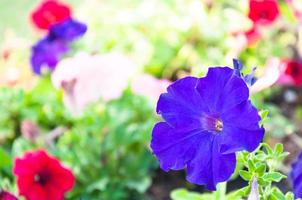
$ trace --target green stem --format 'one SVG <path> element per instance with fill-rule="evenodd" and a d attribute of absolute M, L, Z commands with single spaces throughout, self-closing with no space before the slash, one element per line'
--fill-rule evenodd
<path fill-rule="evenodd" d="M 217 191 L 215 193 L 215 200 L 226 200 L 226 187 L 227 183 L 225 182 L 221 182 L 223 183 L 219 183 L 217 186 Z"/>

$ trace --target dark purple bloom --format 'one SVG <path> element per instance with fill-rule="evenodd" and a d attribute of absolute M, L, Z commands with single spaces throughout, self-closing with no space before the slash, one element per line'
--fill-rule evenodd
<path fill-rule="evenodd" d="M 63 54 L 67 52 L 69 48 L 68 47 L 67 43 L 61 40 L 54 40 L 48 37 L 47 37 L 37 42 L 37 44 L 32 47 L 31 63 L 33 71 L 37 74 L 41 74 L 41 70 L 44 66 L 49 68 L 50 69 L 54 69 L 57 63 Z"/>
<path fill-rule="evenodd" d="M 252 86 L 257 80 L 257 79 L 254 74 L 256 70 L 256 68 L 253 68 L 252 72 L 251 72 L 243 77 L 244 81 L 246 82 L 248 86 Z"/>
<path fill-rule="evenodd" d="M 244 81 L 245 81 L 248 86 L 252 86 L 257 80 L 257 79 L 254 75 L 256 68 L 253 68 L 252 72 L 250 74 L 244 75 L 243 74 L 241 71 L 243 69 L 243 65 L 239 60 L 235 59 L 233 59 L 233 62 L 234 72 L 237 76 L 242 77 Z"/>
<path fill-rule="evenodd" d="M 292 166 L 292 170 L 289 175 L 290 178 L 292 183 L 294 195 L 295 195 L 295 199 L 300 198 L 302 198 L 302 151 L 298 157 L 298 158 Z"/>
<path fill-rule="evenodd" d="M 87 30 L 87 26 L 86 25 L 71 18 L 70 18 L 60 23 L 56 24 L 51 26 L 50 29 L 50 34 L 49 32 L 50 37 L 66 41 L 72 41 L 84 35 Z"/>
<path fill-rule="evenodd" d="M 235 59 L 233 59 L 233 62 L 234 72 L 237 76 L 242 77 L 241 69 L 242 70 L 243 69 L 243 65 L 239 60 Z"/>
<path fill-rule="evenodd" d="M 208 190 L 216 190 L 216 184 L 227 180 L 234 171 L 236 163 L 235 152 L 242 150 L 253 151 L 259 144 L 263 138 L 264 134 L 264 129 L 259 126 L 260 117 L 257 110 L 249 100 L 249 90 L 243 79 L 235 74 L 233 69 L 226 67 L 218 67 L 216 68 L 210 68 L 206 76 L 202 78 L 188 77 L 178 80 L 168 87 L 167 92 L 162 94 L 158 100 L 157 111 L 162 116 L 165 121 L 157 123 L 153 129 L 151 145 L 154 154 L 160 162 L 161 168 L 166 171 L 173 170 L 178 170 L 187 168 L 187 181 L 201 185 L 205 185 Z"/>

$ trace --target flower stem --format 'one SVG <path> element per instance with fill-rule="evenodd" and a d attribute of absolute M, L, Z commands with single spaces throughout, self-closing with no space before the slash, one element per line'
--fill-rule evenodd
<path fill-rule="evenodd" d="M 219 183 L 217 186 L 217 191 L 215 193 L 215 200 L 226 200 L 226 187 L 227 183 L 225 182 L 221 182 L 223 183 Z"/>

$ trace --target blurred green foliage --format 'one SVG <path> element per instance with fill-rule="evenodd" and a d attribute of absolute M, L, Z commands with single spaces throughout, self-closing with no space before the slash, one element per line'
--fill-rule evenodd
<path fill-rule="evenodd" d="M 143 98 L 132 94 L 128 89 L 122 97 L 105 105 L 104 102 L 99 102 L 87 109 L 83 115 L 74 117 L 65 109 L 61 101 L 61 93 L 54 90 L 47 78 L 41 80 L 37 86 L 30 91 L 25 91 L 18 89 L 1 88 L 0 93 L 1 102 L 0 109 L 4 112 L 0 112 L 1 142 L 0 155 L 1 159 L 0 166 L 0 177 L 8 177 L 13 180 L 12 171 L 11 173 L 13 157 L 22 155 L 24 151 L 35 148 L 47 148 L 49 152 L 61 159 L 66 164 L 72 168 L 77 180 L 76 186 L 66 198 L 71 199 L 133 199 L 141 199 L 151 183 L 151 175 L 157 165 L 149 150 L 150 133 L 156 118 L 152 106 Z M 31 141 L 21 137 L 20 123 L 24 120 L 30 120 L 38 124 L 41 131 L 39 141 Z M 66 128 L 59 138 L 50 142 L 49 133 L 58 126 Z"/>
<path fill-rule="evenodd" d="M 153 125 L 158 120 L 155 115 L 154 107 L 147 100 L 135 95 L 128 88 L 121 98 L 106 103 L 101 100 L 92 105 L 80 116 L 73 116 L 62 103 L 62 92 L 54 89 L 48 77 L 41 77 L 37 85 L 28 90 L 0 87 L 0 187 L 16 190 L 12 171 L 13 159 L 29 149 L 45 148 L 73 169 L 77 179 L 76 187 L 67 195 L 67 199 L 80 199 L 84 200 L 97 199 L 115 200 L 124 199 L 147 199 L 146 191 L 150 186 L 153 173 L 158 164 L 148 149 Z M 262 72 L 268 59 L 272 57 L 287 58 L 297 57 L 299 41 L 297 34 L 297 21 L 286 3 L 280 1 L 281 16 L 274 25 L 264 28 L 260 40 L 252 45 L 242 44 L 236 35 L 245 33 L 251 27 L 251 23 L 247 18 L 247 1 L 227 0 L 210 1 L 190 0 L 124 0 L 84 0 L 67 0 L 72 8 L 74 17 L 88 25 L 88 32 L 74 47 L 67 57 L 82 51 L 94 54 L 99 54 L 116 51 L 123 52 L 130 56 L 139 66 L 141 71 L 147 72 L 156 76 L 174 80 L 186 75 L 203 76 L 209 66 L 227 65 L 232 66 L 232 58 L 237 57 L 244 62 L 244 71 L 249 72 L 255 65 L 258 72 Z M 7 64 L 0 58 L 0 69 L 13 66 L 30 70 L 29 63 L 30 48 L 43 34 L 32 27 L 29 17 L 32 8 L 40 1 L 36 0 L 0 0 L 0 18 L 0 50 L 11 50 L 11 59 L 19 61 Z M 238 155 L 240 161 L 233 179 L 240 175 L 250 185 L 230 194 L 226 199 L 234 199 L 248 196 L 252 179 L 256 174 L 263 195 L 269 199 L 291 199 L 290 193 L 286 196 L 275 187 L 271 187 L 271 183 L 280 181 L 284 176 L 271 166 L 271 161 L 279 161 L 284 158 L 283 148 L 279 145 L 273 150 L 264 144 L 263 148 L 249 155 L 245 152 Z M 271 101 L 270 96 L 280 91 L 270 90 L 256 94 L 253 100 L 257 107 L 264 110 L 261 114 L 268 137 L 282 138 L 297 131 L 294 122 L 282 113 L 281 109 Z M 209 199 L 217 198 L 216 194 L 198 194 L 182 189 L 174 191 L 171 195 L 173 200 Z M 23 120 L 30 120 L 39 127 L 40 136 L 34 141 L 23 138 L 21 132 Z M 58 127 L 64 130 L 58 137 L 50 137 Z M 295 114 L 301 119 L 301 108 L 297 108 Z"/>
<path fill-rule="evenodd" d="M 210 2 L 194 0 L 186 0 L 164 1 L 159 0 L 149 1 L 128 0 L 124 1 L 107 1 L 89 0 L 85 1 L 67 0 L 73 11 L 73 17 L 87 24 L 88 28 L 87 34 L 76 44 L 73 52 L 84 51 L 91 53 L 105 53 L 111 51 L 121 51 L 131 56 L 140 66 L 142 70 L 158 76 L 173 79 L 180 77 L 183 73 L 190 73 L 196 75 L 203 75 L 207 70 L 208 66 L 226 65 L 231 66 L 233 57 L 238 57 L 245 63 L 246 71 L 250 71 L 254 65 L 261 69 L 269 57 L 292 57 L 295 53 L 293 48 L 297 43 L 297 39 L 294 34 L 297 23 L 290 15 L 287 4 L 281 4 L 282 16 L 273 26 L 265 27 L 262 31 L 261 39 L 257 44 L 246 47 L 236 35 L 243 34 L 253 26 L 247 17 L 248 1 L 244 0 L 239 2 L 235 0 Z M 11 38 L 7 31 L 12 31 L 16 38 L 22 38 L 27 48 L 21 49 L 28 53 L 35 40 L 41 37 L 42 33 L 35 30 L 30 22 L 30 13 L 39 1 L 29 0 L 12 2 L 7 0 L 2 0 L 1 3 L 5 9 L 0 15 L 3 19 L 0 23 L 1 30 L 0 35 L 4 43 Z M 20 15 L 13 15 L 17 9 Z"/>

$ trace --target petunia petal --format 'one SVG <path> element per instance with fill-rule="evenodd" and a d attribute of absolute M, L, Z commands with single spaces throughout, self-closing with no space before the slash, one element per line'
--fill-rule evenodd
<path fill-rule="evenodd" d="M 221 94 L 224 89 L 225 86 L 229 80 L 232 76 L 235 76 L 232 69 L 228 67 L 216 67 L 214 68 L 209 68 L 207 75 L 203 78 L 200 78 L 197 84 L 196 88 L 202 98 L 208 105 L 210 111 L 213 112 L 217 111 L 218 106 L 220 106 L 218 103 Z"/>
<path fill-rule="evenodd" d="M 251 152 L 256 149 L 259 144 L 263 139 L 265 130 L 259 126 L 260 117 L 256 109 L 252 105 L 249 101 L 245 101 L 247 102 L 242 103 L 234 108 L 227 112 L 222 115 L 223 126 L 223 130 L 218 136 L 221 149 L 220 148 L 221 153 L 233 153 L 237 151 L 246 150 Z"/>
<path fill-rule="evenodd" d="M 35 74 L 41 74 L 42 67 L 45 66 L 50 67 L 48 68 L 53 69 L 56 65 L 62 55 L 68 51 L 69 49 L 68 45 L 63 41 L 59 40 L 54 40 L 54 41 L 47 37 L 39 41 L 32 47 L 31 62 L 32 68 Z"/>
<path fill-rule="evenodd" d="M 19 176 L 26 175 L 34 175 L 36 172 L 41 170 L 47 163 L 47 158 L 44 151 L 37 151 L 34 153 L 29 153 L 31 152 L 25 153 L 25 154 L 23 158 L 16 158 L 15 161 L 13 171 L 14 174 Z"/>
<path fill-rule="evenodd" d="M 78 38 L 83 36 L 86 32 L 87 30 L 87 26 L 84 24 L 78 21 L 71 18 L 66 20 L 61 23 L 55 24 L 50 27 L 50 31 L 49 36 L 53 38 L 70 42 Z"/>
<path fill-rule="evenodd" d="M 53 185 L 54 185 L 60 188 L 60 190 L 64 192 L 68 191 L 73 187 L 75 183 L 75 179 L 73 175 L 70 170 L 62 168 L 60 169 L 56 169 L 58 170 L 54 172 L 55 179 L 54 177 L 53 181 Z"/>
<path fill-rule="evenodd" d="M 259 128 L 254 130 L 250 130 L 234 127 L 228 127 L 225 131 L 218 136 L 221 148 L 220 147 L 220 152 L 224 154 L 233 153 L 239 151 L 246 150 L 250 152 L 254 151 L 262 140 L 264 135 L 264 128 Z"/>
<path fill-rule="evenodd" d="M 296 185 L 295 186 L 293 190 L 294 194 L 295 194 L 295 198 L 302 198 L 302 183 L 301 182 Z"/>
<path fill-rule="evenodd" d="M 171 126 L 176 127 L 190 126 L 195 128 L 200 127 L 200 119 L 201 114 L 200 114 L 203 110 L 207 110 L 206 103 L 203 102 L 195 88 L 199 78 L 188 77 L 177 81 L 171 85 L 167 89 L 168 93 L 165 93 L 161 95 L 157 104 L 157 112 L 162 115 L 162 116 Z M 186 101 L 189 97 L 190 101 Z"/>
<path fill-rule="evenodd" d="M 217 108 L 221 113 L 228 112 L 228 111 L 236 106 L 241 103 L 248 100 L 249 96 L 249 90 L 244 80 L 241 78 L 237 76 L 231 76 L 224 88 L 221 94 L 217 104 L 218 104 Z"/>
<path fill-rule="evenodd" d="M 300 153 L 297 159 L 292 165 L 292 169 L 289 175 L 291 182 L 292 182 L 293 190 L 296 199 L 297 198 L 302 198 L 302 153 Z"/>
<path fill-rule="evenodd" d="M 23 195 L 27 198 L 25 199 L 32 200 L 48 200 L 48 194 L 44 189 L 44 188 L 36 184 L 35 184 L 24 193 L 20 195 Z"/>
<path fill-rule="evenodd" d="M 216 137 L 211 138 L 214 141 L 207 143 L 203 143 L 199 149 L 196 153 L 195 157 L 188 163 L 187 172 L 188 173 L 187 178 L 188 181 L 197 184 L 201 185 L 205 185 L 206 188 L 210 190 L 216 190 L 217 183 L 226 181 L 232 174 L 234 172 L 236 164 L 236 160 L 235 153 L 227 154 L 220 154 L 219 149 L 218 143 Z"/>
<path fill-rule="evenodd" d="M 47 191 L 47 196 L 45 200 L 64 200 L 64 192 L 66 192 L 61 189 L 63 188 L 60 188 L 56 185 L 52 184 L 48 184 L 45 188 L 46 193 Z"/>
<path fill-rule="evenodd" d="M 30 190 L 32 186 L 34 186 L 35 182 L 34 184 L 34 176 L 30 175 L 23 175 L 22 177 L 18 177 L 17 180 L 17 185 L 19 189 L 19 193 L 20 195 L 24 195 Z"/>
<path fill-rule="evenodd" d="M 174 129 L 164 122 L 160 122 L 155 125 L 152 134 L 151 148 L 154 155 L 159 159 L 161 168 L 166 171 L 168 171 L 171 169 L 176 170 L 183 169 L 188 161 L 193 157 L 196 151 L 196 150 L 201 147 L 197 144 L 201 141 L 206 141 L 210 135 L 209 133 L 203 132 L 200 130 L 194 130 Z M 203 148 L 205 152 L 208 150 Z"/>
<path fill-rule="evenodd" d="M 221 117 L 225 126 L 235 126 L 239 128 L 250 129 L 254 129 L 259 128 L 259 123 L 261 119 L 256 108 L 252 105 L 250 101 L 246 101 L 229 110 L 228 112 L 222 113 L 220 117 Z"/>

